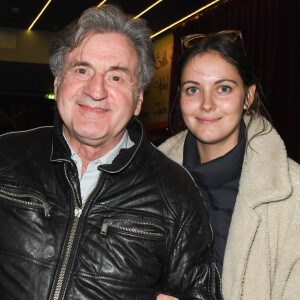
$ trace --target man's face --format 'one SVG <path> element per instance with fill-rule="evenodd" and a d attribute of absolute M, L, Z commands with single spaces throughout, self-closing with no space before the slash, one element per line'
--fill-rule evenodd
<path fill-rule="evenodd" d="M 78 47 L 66 54 L 59 85 L 56 77 L 54 84 L 55 90 L 55 97 L 60 115 L 64 123 L 63 130 L 66 137 L 71 145 L 75 149 L 84 145 L 96 147 L 101 147 L 109 151 L 120 141 L 124 134 L 127 125 L 132 116 L 140 113 L 143 96 L 143 91 L 137 92 L 138 57 L 135 49 L 130 40 L 126 37 L 118 33 L 90 33 L 83 40 Z"/>

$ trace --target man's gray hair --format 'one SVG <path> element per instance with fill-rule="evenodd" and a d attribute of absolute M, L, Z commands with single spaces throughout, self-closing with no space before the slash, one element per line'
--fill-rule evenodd
<path fill-rule="evenodd" d="M 83 12 L 79 19 L 75 20 L 59 33 L 50 45 L 49 49 L 50 63 L 50 67 L 52 72 L 55 77 L 57 76 L 59 82 L 66 53 L 75 49 L 86 36 L 87 34 L 92 32 L 101 33 L 113 32 L 122 34 L 128 38 L 133 44 L 136 50 L 138 57 L 138 91 L 142 88 L 146 88 L 150 81 L 155 67 L 155 60 L 152 43 L 150 37 L 151 31 L 146 25 L 144 20 L 140 19 L 134 19 L 124 14 L 121 9 L 116 6 L 110 5 L 104 5 L 99 8 L 94 7 L 90 8 Z"/>

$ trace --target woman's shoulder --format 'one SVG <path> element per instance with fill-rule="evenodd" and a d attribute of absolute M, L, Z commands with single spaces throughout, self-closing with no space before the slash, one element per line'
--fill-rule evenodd
<path fill-rule="evenodd" d="M 293 183 L 298 185 L 299 187 L 300 185 L 300 167 L 299 163 L 298 163 L 290 158 L 288 158 L 289 172 L 291 179 Z"/>
<path fill-rule="evenodd" d="M 188 131 L 186 130 L 179 133 L 168 139 L 158 147 L 159 150 L 165 154 L 170 158 L 179 163 L 182 164 L 183 158 L 183 152 L 184 142 Z"/>
<path fill-rule="evenodd" d="M 158 147 L 162 152 L 166 151 L 171 148 L 172 148 L 177 145 L 182 145 L 180 144 L 184 143 L 186 136 L 188 131 L 186 130 L 183 131 L 171 137 L 164 142 Z"/>

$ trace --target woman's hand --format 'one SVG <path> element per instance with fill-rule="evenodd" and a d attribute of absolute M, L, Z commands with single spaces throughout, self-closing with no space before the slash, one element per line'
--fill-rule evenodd
<path fill-rule="evenodd" d="M 162 294 L 159 294 L 156 299 L 159 300 L 179 300 L 179 299 L 174 297 Z"/>

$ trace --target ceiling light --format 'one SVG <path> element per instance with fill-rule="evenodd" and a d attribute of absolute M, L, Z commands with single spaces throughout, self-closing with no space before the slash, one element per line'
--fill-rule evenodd
<path fill-rule="evenodd" d="M 151 38 L 155 38 L 153 37 L 157 36 L 163 32 L 171 28 L 180 23 L 181 23 L 187 19 L 200 12 L 222 0 L 215 0 L 199 9 L 190 14 L 183 18 L 168 26 L 154 34 L 149 37 Z"/>
<path fill-rule="evenodd" d="M 97 7 L 99 7 L 103 5 L 107 0 L 103 0 L 102 2 L 97 5 Z"/>
<path fill-rule="evenodd" d="M 159 0 L 157 1 L 146 9 L 136 16 L 133 18 L 136 19 L 138 18 L 149 10 L 153 8 L 155 6 L 162 1 L 164 0 Z"/>
<path fill-rule="evenodd" d="M 36 22 L 39 18 L 50 3 L 52 0 L 48 0 L 48 1 L 41 11 L 29 27 L 28 30 L 32 30 L 31 29 Z"/>

